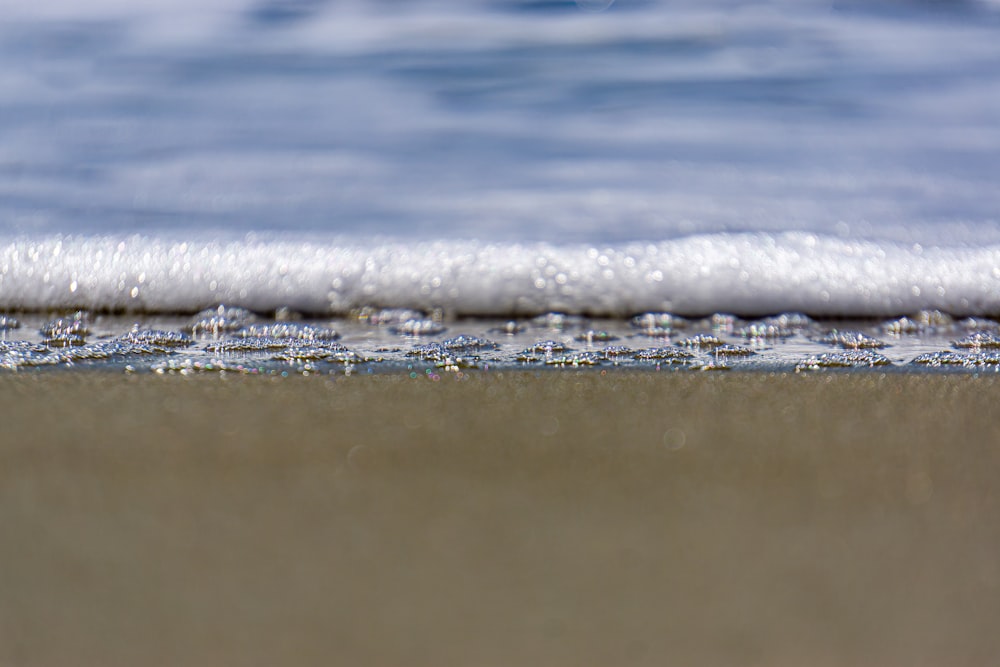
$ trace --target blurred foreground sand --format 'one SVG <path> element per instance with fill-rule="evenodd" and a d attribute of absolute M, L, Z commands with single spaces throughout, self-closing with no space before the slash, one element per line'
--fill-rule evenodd
<path fill-rule="evenodd" d="M 539 372 L 444 376 L 440 382 L 396 376 L 338 378 L 169 377 L 72 372 L 0 377 L 0 665 L 940 665 L 988 664 L 1000 650 L 1000 421 L 995 416 L 1000 380 L 967 376 L 847 374 L 802 376 Z"/>

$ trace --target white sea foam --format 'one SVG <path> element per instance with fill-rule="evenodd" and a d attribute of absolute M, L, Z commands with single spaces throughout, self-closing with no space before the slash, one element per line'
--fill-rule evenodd
<path fill-rule="evenodd" d="M 169 240 L 165 238 L 56 236 L 8 241 L 0 247 L 0 310 L 40 310 L 69 308 L 145 312 L 191 312 L 220 302 L 264 312 L 286 307 L 310 313 L 340 313 L 366 305 L 443 310 L 454 315 L 513 315 L 559 311 L 621 317 L 645 311 L 668 311 L 681 314 L 731 312 L 746 315 L 799 311 L 815 315 L 874 316 L 938 309 L 960 316 L 1000 313 L 1000 246 L 935 248 L 818 236 L 807 232 L 698 235 L 662 242 L 613 245 L 504 244 L 467 241 L 388 242 L 260 240 L 252 238 L 231 242 Z"/>

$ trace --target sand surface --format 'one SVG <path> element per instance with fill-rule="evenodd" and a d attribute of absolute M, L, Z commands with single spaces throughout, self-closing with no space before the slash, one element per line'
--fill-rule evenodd
<path fill-rule="evenodd" d="M 432 380 L 398 375 L 347 378 L 171 377 L 68 372 L 0 376 L 0 665 L 980 665 L 1000 656 L 1000 420 L 996 419 L 1000 379 L 974 376 L 847 374 L 807 375 L 607 372 L 475 373 Z"/>

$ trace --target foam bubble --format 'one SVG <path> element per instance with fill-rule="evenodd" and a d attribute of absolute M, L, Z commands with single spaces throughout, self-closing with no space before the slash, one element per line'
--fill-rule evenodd
<path fill-rule="evenodd" d="M 717 312 L 759 315 L 796 311 L 813 315 L 886 316 L 935 310 L 962 316 L 1000 313 L 1000 246 L 920 249 L 894 243 L 843 239 L 793 232 L 780 234 L 721 234 L 694 236 L 653 244 L 627 244 L 603 249 L 595 258 L 586 246 L 550 244 L 502 244 L 467 241 L 356 243 L 334 241 L 197 241 L 139 237 L 83 237 L 61 236 L 10 241 L 0 247 L 0 309 L 33 311 L 80 308 L 101 311 L 146 312 L 192 312 L 212 306 L 191 328 L 212 333 L 247 325 L 241 310 L 216 311 L 214 303 L 261 313 L 286 308 L 313 314 L 344 313 L 374 305 L 373 320 L 393 322 L 406 336 L 441 332 L 436 319 L 382 317 L 381 313 L 443 312 L 452 315 L 510 316 L 549 313 L 535 324 L 557 330 L 587 325 L 577 314 L 623 317 L 639 313 L 671 313 L 671 317 Z M 636 322 L 640 328 L 672 330 L 682 321 L 648 316 Z M 565 280 L 535 284 L 540 272 L 566 276 Z M 733 331 L 740 321 L 731 315 L 718 330 Z M 656 270 L 664 279 L 650 283 L 645 275 Z"/>

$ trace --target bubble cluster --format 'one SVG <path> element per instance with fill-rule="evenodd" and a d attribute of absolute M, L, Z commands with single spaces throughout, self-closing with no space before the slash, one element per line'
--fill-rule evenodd
<path fill-rule="evenodd" d="M 387 326 L 400 325 L 406 322 L 429 319 L 427 313 L 417 310 L 405 308 L 384 308 L 364 307 L 351 312 L 350 317 L 360 322 L 374 326 Z"/>
<path fill-rule="evenodd" d="M 690 370 L 703 371 L 727 371 L 732 370 L 732 366 L 718 359 L 714 359 L 710 360 L 695 362 L 689 365 Z"/>
<path fill-rule="evenodd" d="M 15 370 L 19 368 L 25 368 L 59 363 L 55 357 L 49 354 L 51 349 L 43 345 L 34 344 L 26 341 L 0 341 L 0 368 Z"/>
<path fill-rule="evenodd" d="M 712 354 L 718 357 L 743 357 L 755 355 L 755 351 L 744 346 L 728 344 L 722 344 L 712 348 Z"/>
<path fill-rule="evenodd" d="M 958 325 L 963 329 L 970 331 L 978 330 L 996 332 L 1000 329 L 1000 323 L 995 320 L 979 317 L 970 317 L 962 320 Z"/>
<path fill-rule="evenodd" d="M 509 320 L 497 326 L 493 327 L 488 330 L 488 333 L 497 334 L 503 334 L 511 336 L 521 333 L 527 329 L 526 325 L 515 320 Z"/>
<path fill-rule="evenodd" d="M 725 341 L 718 336 L 705 333 L 707 334 L 698 334 L 678 341 L 678 345 L 689 348 L 712 349 L 725 345 Z"/>
<path fill-rule="evenodd" d="M 986 366 L 993 367 L 1000 365 L 1000 351 L 984 351 L 964 352 L 942 351 L 922 354 L 912 359 L 910 363 L 935 368 L 944 367 L 976 369 Z"/>
<path fill-rule="evenodd" d="M 524 350 L 524 354 L 531 353 L 540 353 L 550 355 L 554 353 L 563 352 L 568 349 L 564 343 L 554 340 L 544 340 L 536 342 Z"/>
<path fill-rule="evenodd" d="M 583 317 L 559 312 L 550 312 L 532 318 L 530 322 L 533 327 L 557 331 L 586 328 L 589 323 L 587 319 Z"/>
<path fill-rule="evenodd" d="M 887 344 L 875 334 L 891 331 L 901 320 L 838 322 L 838 328 L 793 312 L 746 322 L 725 313 L 690 321 L 661 311 L 617 320 L 587 320 L 554 312 L 539 318 L 464 320 L 447 317 L 442 313 L 406 320 L 414 311 L 369 308 L 345 318 L 277 320 L 288 313 L 262 314 L 222 305 L 199 313 L 195 318 L 134 318 L 76 311 L 47 315 L 19 314 L 23 327 L 0 335 L 0 370 L 100 367 L 123 368 L 132 373 L 146 372 L 180 374 L 230 371 L 245 374 L 346 374 L 428 370 L 440 380 L 470 370 L 485 372 L 507 368 L 632 370 L 636 372 L 670 372 L 677 369 L 806 371 L 842 368 L 854 371 L 891 367 L 901 372 L 976 372 L 1000 367 L 1000 332 L 986 327 L 968 330 L 965 322 L 954 322 L 939 314 L 916 313 L 906 321 L 928 323 L 906 333 L 894 334 L 891 359 L 877 351 Z M 644 328 L 648 325 L 660 329 L 669 324 L 672 332 L 656 343 Z M 683 325 L 686 337 L 669 344 L 674 328 Z M 461 327 L 462 333 L 445 337 L 448 327 Z M 15 332 L 23 332 L 24 340 L 12 340 Z M 627 344 L 605 344 L 625 338 Z M 500 338 L 486 337 L 491 333 L 503 332 Z M 541 328 L 552 337 L 537 336 Z"/>
<path fill-rule="evenodd" d="M 345 348 L 338 349 L 330 347 L 322 347 L 310 345 L 297 345 L 285 348 L 272 356 L 272 360 L 293 362 L 334 361 L 342 361 L 349 357 L 343 356 L 345 353 L 354 354 Z"/>
<path fill-rule="evenodd" d="M 118 338 L 123 343 L 130 343 L 136 345 L 147 345 L 154 349 L 184 348 L 194 344 L 193 338 L 182 332 L 151 329 L 142 329 L 135 327 Z"/>
<path fill-rule="evenodd" d="M 250 324 L 239 329 L 236 333 L 239 337 L 246 338 L 292 339 L 302 341 L 336 341 L 341 335 L 333 328 L 290 322 L 276 322 L 268 324 Z"/>
<path fill-rule="evenodd" d="M 954 318 L 947 314 L 937 310 L 923 310 L 916 313 L 885 322 L 881 327 L 884 333 L 897 336 L 931 334 L 940 332 L 945 333 L 955 328 Z"/>
<path fill-rule="evenodd" d="M 816 341 L 820 343 L 837 346 L 847 349 L 878 349 L 886 347 L 887 343 L 879 339 L 860 331 L 846 331 L 832 330 L 826 334 L 817 338 Z"/>
<path fill-rule="evenodd" d="M 676 348 L 660 347 L 658 348 L 650 348 L 636 351 L 633 355 L 633 358 L 639 361 L 654 361 L 658 363 L 664 362 L 675 363 L 687 363 L 696 357 L 689 352 Z"/>
<path fill-rule="evenodd" d="M 576 335 L 573 339 L 579 342 L 583 342 L 589 345 L 592 345 L 596 343 L 605 343 L 617 340 L 619 337 L 607 331 L 590 329 Z"/>
<path fill-rule="evenodd" d="M 78 336 L 82 338 L 87 336 L 90 332 L 89 326 L 90 314 L 85 311 L 78 311 L 67 317 L 62 317 L 49 321 L 42 325 L 39 330 L 42 335 L 47 338 L 52 338 L 64 336 Z"/>
<path fill-rule="evenodd" d="M 815 326 L 815 322 L 808 316 L 798 313 L 786 313 L 780 315 L 749 322 L 738 328 L 736 333 L 745 339 L 762 340 L 786 339 Z"/>
<path fill-rule="evenodd" d="M 587 366 L 596 366 L 602 364 L 606 359 L 601 353 L 590 351 L 585 351 L 562 355 L 546 358 L 544 363 L 549 366 L 570 366 L 574 367 Z"/>
<path fill-rule="evenodd" d="M 499 348 L 499 345 L 494 341 L 471 335 L 462 334 L 442 341 L 441 344 L 447 350 L 473 351 L 484 350 L 494 350 Z"/>
<path fill-rule="evenodd" d="M 220 373 L 257 374 L 262 371 L 260 367 L 243 363 L 218 359 L 210 359 L 206 360 L 186 358 L 180 359 L 169 359 L 152 365 L 151 370 L 158 374 L 171 374 L 188 375 L 198 373 Z"/>
<path fill-rule="evenodd" d="M 284 349 L 289 346 L 289 340 L 262 336 L 261 337 L 247 338 L 214 342 L 206 345 L 204 349 L 209 352 L 225 354 L 242 353 L 258 353 Z"/>
<path fill-rule="evenodd" d="M 839 353 L 826 353 L 808 358 L 796 364 L 795 371 L 817 370 L 825 368 L 849 368 L 887 366 L 891 365 L 891 361 L 883 355 L 867 350 L 851 350 Z"/>
<path fill-rule="evenodd" d="M 663 337 L 668 336 L 678 329 L 685 329 L 688 325 L 688 321 L 684 318 L 670 313 L 658 312 L 650 312 L 635 316 L 630 319 L 630 323 L 632 327 L 638 330 L 641 334 L 652 337 Z"/>
<path fill-rule="evenodd" d="M 194 335 L 201 335 L 205 334 L 214 335 L 235 331 L 246 326 L 255 320 L 256 316 L 250 311 L 241 307 L 221 305 L 214 308 L 203 310 L 195 316 L 189 325 L 188 330 Z"/>
<path fill-rule="evenodd" d="M 952 345 L 957 348 L 970 348 L 974 349 L 991 348 L 1000 348 L 1000 335 L 987 331 L 975 331 L 960 339 L 952 342 Z"/>
<path fill-rule="evenodd" d="M 433 336 L 443 333 L 446 329 L 442 323 L 433 319 L 409 319 L 399 324 L 390 328 L 390 331 L 400 336 L 420 337 Z"/>

